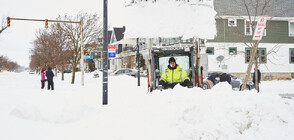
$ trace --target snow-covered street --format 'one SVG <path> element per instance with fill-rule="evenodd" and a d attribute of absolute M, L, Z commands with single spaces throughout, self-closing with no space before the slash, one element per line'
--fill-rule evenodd
<path fill-rule="evenodd" d="M 188 89 L 177 85 L 174 90 L 156 91 L 151 93 L 147 93 L 147 81 L 145 77 L 141 78 L 141 86 L 137 87 L 137 79 L 129 76 L 109 76 L 109 82 L 108 105 L 102 105 L 102 81 L 101 72 L 99 78 L 93 78 L 93 73 L 85 73 L 85 86 L 81 86 L 81 74 L 77 73 L 76 84 L 70 84 L 71 78 L 71 74 L 65 74 L 65 81 L 61 81 L 61 74 L 54 78 L 55 91 L 41 89 L 40 75 L 35 74 L 4 72 L 0 72 L 0 140 L 7 140 L 125 140 L 233 140 L 294 140 L 294 98 L 283 98 L 278 94 L 288 94 L 293 95 L 294 91 L 294 81 L 262 81 L 259 94 L 254 90 L 241 92 L 232 90 L 229 84 L 225 83 L 220 83 L 210 90 L 203 90 L 199 88 Z"/>

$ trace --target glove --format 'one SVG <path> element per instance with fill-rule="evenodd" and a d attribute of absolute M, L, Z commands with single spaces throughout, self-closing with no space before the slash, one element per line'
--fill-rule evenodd
<path fill-rule="evenodd" d="M 159 85 L 164 85 L 165 82 L 162 80 L 160 80 L 159 83 Z"/>
<path fill-rule="evenodd" d="M 183 83 L 180 85 L 185 86 L 189 86 L 190 85 L 190 81 L 187 79 L 185 79 Z"/>
<path fill-rule="evenodd" d="M 187 78 L 185 81 L 184 79 L 184 84 L 187 86 L 191 85 L 190 84 L 190 82 Z"/>

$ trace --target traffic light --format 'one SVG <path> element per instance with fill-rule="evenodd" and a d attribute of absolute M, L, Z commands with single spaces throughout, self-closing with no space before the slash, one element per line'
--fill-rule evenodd
<path fill-rule="evenodd" d="M 10 27 L 10 20 L 11 20 L 9 16 L 7 18 L 7 27 Z"/>
<path fill-rule="evenodd" d="M 45 28 L 48 29 L 48 19 L 45 19 Z"/>

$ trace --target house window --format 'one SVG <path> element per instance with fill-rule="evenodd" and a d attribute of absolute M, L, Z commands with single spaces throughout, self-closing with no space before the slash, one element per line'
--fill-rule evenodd
<path fill-rule="evenodd" d="M 237 20 L 235 19 L 230 19 L 229 17 L 228 22 L 228 27 L 236 27 L 237 25 Z"/>
<path fill-rule="evenodd" d="M 266 63 L 267 58 L 266 49 L 265 48 L 261 48 L 257 50 L 257 52 L 260 64 L 261 63 Z"/>
<path fill-rule="evenodd" d="M 267 61 L 267 59 L 266 48 L 258 48 L 257 52 L 258 60 L 259 63 L 266 63 Z M 245 51 L 245 56 L 246 54 L 245 58 L 245 62 L 248 63 L 249 63 L 252 51 L 252 48 L 246 48 Z"/>
<path fill-rule="evenodd" d="M 289 54 L 290 58 L 290 63 L 294 63 L 294 48 L 290 48 L 289 50 L 290 52 L 290 56 Z"/>
<path fill-rule="evenodd" d="M 229 55 L 236 55 L 237 53 L 237 48 L 235 47 L 230 47 L 229 50 Z"/>
<path fill-rule="evenodd" d="M 289 36 L 294 37 L 294 21 L 290 22 L 289 23 Z"/>
<path fill-rule="evenodd" d="M 252 21 L 252 23 L 251 25 L 249 20 L 245 20 L 245 32 L 244 30 L 246 36 L 247 35 L 252 35 L 254 33 L 256 24 L 257 24 L 257 21 Z M 266 29 L 264 29 L 263 37 L 264 36 L 266 36 Z"/>
<path fill-rule="evenodd" d="M 207 47 L 206 53 L 212 55 L 214 55 L 214 47 Z"/>

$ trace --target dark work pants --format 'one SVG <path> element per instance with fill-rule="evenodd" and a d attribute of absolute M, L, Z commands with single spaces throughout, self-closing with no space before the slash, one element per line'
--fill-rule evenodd
<path fill-rule="evenodd" d="M 41 80 L 41 88 L 43 89 L 45 85 L 45 80 Z"/>
<path fill-rule="evenodd" d="M 53 80 L 48 80 L 48 89 L 49 91 L 51 86 L 51 90 L 54 90 L 54 85 Z"/>
<path fill-rule="evenodd" d="M 168 83 L 163 85 L 163 89 L 170 89 L 168 88 L 172 89 L 179 83 Z"/>

